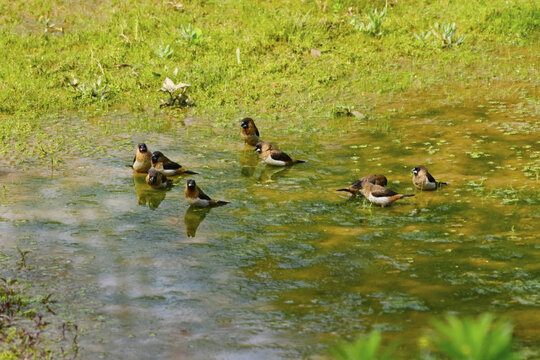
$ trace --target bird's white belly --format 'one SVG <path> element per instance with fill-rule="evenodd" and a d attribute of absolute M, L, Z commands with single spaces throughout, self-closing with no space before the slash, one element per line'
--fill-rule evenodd
<path fill-rule="evenodd" d="M 387 205 L 391 202 L 390 201 L 388 197 L 375 197 L 370 194 L 368 197 L 368 200 L 372 203 L 379 205 Z"/>
<path fill-rule="evenodd" d="M 430 181 L 426 179 L 423 184 L 422 187 L 424 189 L 428 190 L 432 190 L 436 189 L 437 186 L 435 182 L 430 182 Z"/>
<path fill-rule="evenodd" d="M 188 204 L 195 206 L 202 207 L 208 207 L 209 205 L 209 200 L 202 199 L 198 198 L 192 198 L 186 197 Z"/>
<path fill-rule="evenodd" d="M 271 156 L 269 156 L 264 160 L 267 164 L 275 166 L 286 166 L 286 163 L 284 161 L 278 160 L 273 159 Z"/>
<path fill-rule="evenodd" d="M 177 174 L 177 172 L 176 170 L 168 169 L 159 169 L 158 171 L 163 174 L 167 176 L 172 176 Z"/>
<path fill-rule="evenodd" d="M 150 163 L 148 162 L 143 162 L 136 160 L 133 164 L 133 169 L 136 171 L 146 171 L 149 169 L 150 165 Z"/>

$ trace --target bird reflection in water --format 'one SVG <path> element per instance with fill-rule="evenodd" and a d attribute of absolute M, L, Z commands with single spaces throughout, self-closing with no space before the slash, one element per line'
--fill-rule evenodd
<path fill-rule="evenodd" d="M 260 161 L 259 157 L 257 153 L 253 151 L 253 146 L 247 145 L 246 143 L 244 151 L 240 154 L 241 175 L 244 177 L 251 177 L 254 175 L 256 168 Z"/>
<path fill-rule="evenodd" d="M 199 226 L 209 212 L 210 212 L 211 208 L 202 208 L 191 206 L 187 210 L 185 214 L 184 220 L 186 231 L 188 237 L 194 237 Z"/>
<path fill-rule="evenodd" d="M 262 184 L 275 181 L 288 173 L 290 169 L 290 167 L 271 167 L 265 166 L 262 170 L 260 174 L 259 180 Z"/>
<path fill-rule="evenodd" d="M 147 185 L 146 180 L 146 173 L 138 173 L 134 172 L 133 178 L 136 192 L 137 196 L 138 204 L 144 206 L 148 205 L 149 208 L 153 210 L 157 209 L 166 196 L 166 191 L 161 189 L 154 189 Z"/>

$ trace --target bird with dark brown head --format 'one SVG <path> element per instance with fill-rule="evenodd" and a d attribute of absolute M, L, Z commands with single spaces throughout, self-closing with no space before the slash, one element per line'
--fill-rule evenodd
<path fill-rule="evenodd" d="M 241 120 L 241 134 L 243 139 L 246 144 L 253 146 L 255 146 L 259 141 L 260 134 L 252 118 L 247 117 Z"/>
<path fill-rule="evenodd" d="M 439 182 L 435 180 L 435 179 L 428 171 L 424 166 L 420 165 L 412 169 L 411 172 L 414 174 L 413 179 L 413 184 L 417 189 L 422 190 L 426 190 L 428 191 L 435 190 L 443 185 L 448 185 L 444 182 Z"/>
<path fill-rule="evenodd" d="M 259 153 L 266 164 L 274 166 L 287 166 L 292 165 L 298 163 L 305 163 L 305 160 L 294 160 L 288 155 L 282 151 L 276 146 L 268 142 L 259 142 L 255 147 L 254 151 Z"/>
<path fill-rule="evenodd" d="M 135 172 L 146 173 L 151 167 L 151 153 L 144 142 L 137 145 L 135 158 L 134 156 L 132 167 Z"/>
<path fill-rule="evenodd" d="M 367 175 L 369 176 L 365 176 L 360 179 L 356 181 L 347 188 L 339 189 L 336 191 L 343 191 L 348 192 L 354 195 L 356 195 L 359 193 L 364 196 L 361 184 L 365 181 L 370 182 L 370 183 L 382 186 L 386 186 L 387 184 L 387 178 L 383 175 Z"/>
<path fill-rule="evenodd" d="M 408 197 L 414 196 L 414 194 L 409 194 L 405 195 L 397 193 L 389 189 L 379 185 L 377 185 L 367 181 L 361 182 L 361 185 L 363 194 L 366 199 L 372 203 L 380 206 L 385 207 L 389 205 L 395 201 L 403 198 Z"/>
<path fill-rule="evenodd" d="M 213 200 L 200 189 L 196 184 L 195 180 L 189 179 L 186 183 L 186 187 L 184 192 L 186 200 L 191 206 L 200 207 L 211 207 L 224 205 L 230 202 L 223 201 Z"/>
<path fill-rule="evenodd" d="M 148 173 L 146 177 L 146 183 L 153 188 L 160 189 L 164 189 L 172 185 L 172 180 L 168 180 L 165 175 L 164 175 L 153 168 L 151 168 L 148 172 Z"/>
<path fill-rule="evenodd" d="M 173 161 L 166 157 L 163 153 L 159 151 L 155 151 L 151 157 L 151 163 L 154 168 L 159 172 L 167 176 L 170 176 L 186 174 L 198 174 L 198 173 L 188 170 L 184 168 L 179 164 Z"/>

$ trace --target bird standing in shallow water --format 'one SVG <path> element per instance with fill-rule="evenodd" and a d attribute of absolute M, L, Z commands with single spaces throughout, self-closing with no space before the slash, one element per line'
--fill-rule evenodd
<path fill-rule="evenodd" d="M 252 118 L 246 117 L 248 118 L 244 118 L 241 122 L 241 134 L 246 144 L 253 146 L 257 146 L 256 145 L 259 141 L 260 134 Z"/>
<path fill-rule="evenodd" d="M 151 167 L 151 153 L 144 142 L 137 145 L 136 154 L 133 161 L 132 167 L 134 171 L 142 173 L 146 173 Z"/>
<path fill-rule="evenodd" d="M 414 175 L 413 180 L 413 184 L 417 189 L 422 190 L 435 190 L 442 185 L 448 185 L 444 182 L 437 182 L 434 178 L 428 171 L 425 167 L 420 165 L 421 166 L 417 166 L 411 170 Z"/>
<path fill-rule="evenodd" d="M 168 159 L 163 153 L 159 151 L 154 151 L 156 152 L 152 153 L 151 162 L 152 166 L 159 172 L 167 176 L 171 176 L 185 174 L 198 174 L 198 173 L 188 170 L 184 168 L 179 164 Z"/>
<path fill-rule="evenodd" d="M 370 182 L 370 183 L 382 186 L 386 186 L 387 184 L 387 178 L 383 175 L 367 175 L 369 176 L 365 176 L 360 179 L 356 181 L 347 188 L 339 189 L 336 191 L 345 191 L 350 193 L 354 195 L 356 195 L 359 193 L 364 196 L 361 184 L 365 181 Z"/>
<path fill-rule="evenodd" d="M 195 180 L 190 179 L 186 182 L 185 195 L 186 200 L 191 206 L 204 207 L 219 206 L 224 205 L 230 202 L 223 201 L 213 200 L 200 189 L 196 184 Z"/>
<path fill-rule="evenodd" d="M 287 166 L 292 165 L 298 163 L 306 163 L 302 160 L 294 160 L 288 155 L 275 146 L 267 142 L 259 142 L 255 147 L 254 151 L 257 151 L 261 156 L 265 163 L 275 166 Z"/>
<path fill-rule="evenodd" d="M 160 189 L 164 189 L 171 185 L 172 181 L 167 179 L 166 176 L 159 172 L 153 168 L 151 168 L 148 172 L 147 176 L 146 177 L 146 183 L 150 186 L 154 188 Z"/>
<path fill-rule="evenodd" d="M 391 190 L 379 185 L 373 184 L 371 182 L 363 181 L 361 185 L 364 197 L 369 201 L 374 204 L 384 207 L 389 205 L 393 202 L 402 198 L 414 196 L 414 194 L 406 194 L 408 195 L 399 194 Z"/>

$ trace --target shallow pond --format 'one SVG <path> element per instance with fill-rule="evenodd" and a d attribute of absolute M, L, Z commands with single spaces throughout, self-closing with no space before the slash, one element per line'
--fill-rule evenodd
<path fill-rule="evenodd" d="M 240 140 L 237 120 L 225 129 L 203 120 L 189 119 L 162 133 L 124 134 L 131 146 L 111 149 L 96 157 L 75 156 L 65 159 L 52 176 L 47 169 L 1 172 L 0 243 L 3 250 L 17 246 L 34 250 L 27 261 L 42 274 L 35 281 L 50 280 L 50 288 L 59 288 L 58 305 L 83 328 L 79 341 L 83 359 L 251 359 L 298 358 L 325 355 L 334 341 L 379 328 L 389 337 L 412 340 L 423 334 L 432 318 L 449 312 L 467 316 L 488 312 L 508 316 L 514 323 L 518 345 L 536 349 L 540 344 L 540 260 L 540 219 L 538 175 L 540 152 L 538 125 L 533 114 L 519 111 L 521 104 L 488 102 L 422 109 L 398 109 L 394 116 L 363 120 L 353 117 L 328 118 L 318 123 L 314 130 L 295 129 L 285 120 L 277 127 L 262 119 L 257 122 L 263 138 L 278 143 L 283 150 L 309 162 L 285 169 L 267 167 Z M 142 141 L 201 174 L 193 176 L 204 191 L 216 199 L 231 201 L 229 205 L 205 211 L 188 209 L 183 193 L 186 178 L 178 178 L 174 187 L 166 192 L 147 189 L 143 176 L 134 176 L 128 167 L 137 142 Z M 361 199 L 336 191 L 366 174 L 385 173 L 393 190 L 416 194 L 387 208 L 371 207 Z M 423 163 L 437 179 L 450 185 L 436 192 L 413 191 L 410 169 Z M 418 352 L 416 341 L 403 341 L 405 359 Z"/>

